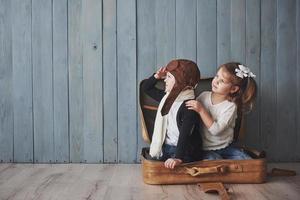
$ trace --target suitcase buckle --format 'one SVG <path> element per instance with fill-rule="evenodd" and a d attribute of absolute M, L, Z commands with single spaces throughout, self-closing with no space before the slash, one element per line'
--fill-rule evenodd
<path fill-rule="evenodd" d="M 217 165 L 219 166 L 207 167 L 192 167 L 190 168 L 186 167 L 185 170 L 186 168 L 186 173 L 194 177 L 196 176 L 208 174 L 222 174 L 227 172 L 228 170 L 228 168 L 224 165 Z"/>

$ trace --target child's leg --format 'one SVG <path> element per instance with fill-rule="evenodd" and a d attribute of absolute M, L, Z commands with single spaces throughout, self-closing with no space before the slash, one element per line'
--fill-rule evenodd
<path fill-rule="evenodd" d="M 167 160 L 169 158 L 174 158 L 175 156 L 176 150 L 176 146 L 168 145 L 169 144 L 164 144 L 162 148 L 163 156 L 162 155 L 162 160 Z"/>
<path fill-rule="evenodd" d="M 203 154 L 203 160 L 213 160 L 222 159 L 222 158 L 219 154 L 214 151 L 204 151 Z"/>
<path fill-rule="evenodd" d="M 243 160 L 248 159 L 252 159 L 251 157 L 242 150 L 238 148 L 233 145 L 231 145 L 223 149 L 219 150 L 218 151 L 219 154 L 225 159 Z"/>

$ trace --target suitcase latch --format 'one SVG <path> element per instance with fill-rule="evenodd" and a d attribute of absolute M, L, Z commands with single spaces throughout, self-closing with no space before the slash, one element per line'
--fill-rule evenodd
<path fill-rule="evenodd" d="M 224 165 L 217 165 L 219 166 L 207 167 L 192 167 L 190 168 L 186 167 L 185 170 L 186 168 L 186 173 L 192 176 L 196 176 L 208 174 L 220 174 L 227 173 L 225 172 L 229 169 Z"/>

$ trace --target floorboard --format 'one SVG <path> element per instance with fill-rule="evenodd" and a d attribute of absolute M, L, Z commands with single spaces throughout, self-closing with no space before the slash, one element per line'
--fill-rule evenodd
<path fill-rule="evenodd" d="M 74 200 L 78 199 L 82 200 L 103 199 L 112 200 L 125 199 L 141 199 L 145 200 L 172 199 L 206 199 L 208 200 L 219 199 L 217 195 L 211 194 L 206 194 L 199 190 L 196 185 L 170 185 L 156 186 L 144 184 L 141 175 L 141 165 L 137 164 L 38 164 L 11 164 L 0 164 L 0 200 L 11 200 L 52 199 Z M 300 195 L 300 163 L 271 163 L 267 165 L 270 171 L 273 167 L 296 170 L 298 176 L 288 177 L 269 177 L 266 183 L 262 184 L 225 184 L 228 189 L 231 199 L 247 199 L 251 200 L 256 199 L 299 199 Z"/>

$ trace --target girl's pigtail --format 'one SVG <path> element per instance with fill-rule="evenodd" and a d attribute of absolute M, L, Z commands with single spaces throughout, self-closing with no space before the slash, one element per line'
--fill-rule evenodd
<path fill-rule="evenodd" d="M 243 92 L 241 100 L 242 111 L 243 113 L 247 113 L 251 111 L 253 107 L 255 100 L 255 99 L 257 95 L 257 85 L 255 81 L 252 77 L 248 77 L 247 84 L 247 85 L 244 91 Z"/>

